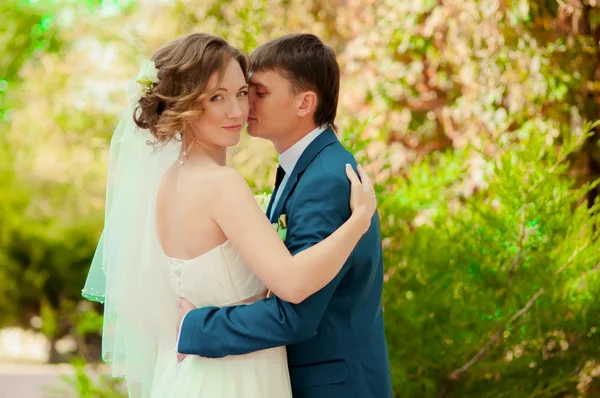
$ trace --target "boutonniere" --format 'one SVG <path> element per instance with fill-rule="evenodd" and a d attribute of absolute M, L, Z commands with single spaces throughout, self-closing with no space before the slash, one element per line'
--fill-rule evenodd
<path fill-rule="evenodd" d="M 285 243 L 287 231 L 287 223 L 288 219 L 286 214 L 283 214 L 279 216 L 277 223 L 272 224 L 276 231 Z"/>
<path fill-rule="evenodd" d="M 272 224 L 276 231 L 279 235 L 281 239 L 285 242 L 287 233 L 287 226 L 288 218 L 286 214 L 281 214 L 278 219 L 277 223 Z M 271 290 L 267 290 L 266 298 L 270 298 L 272 294 Z"/>

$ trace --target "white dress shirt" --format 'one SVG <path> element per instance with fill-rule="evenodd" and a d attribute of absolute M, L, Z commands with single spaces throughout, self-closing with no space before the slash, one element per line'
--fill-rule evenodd
<path fill-rule="evenodd" d="M 271 210 L 271 216 L 290 176 L 294 168 L 302 154 L 306 149 L 321 133 L 327 129 L 327 126 L 319 126 L 278 156 L 280 164 L 285 172 L 285 175 L 277 191 Z M 181 328 L 185 319 L 185 315 L 181 322 L 176 344 L 176 352 L 178 352 L 179 343 L 181 332 Z"/>
<path fill-rule="evenodd" d="M 288 180 L 301 156 L 306 149 L 321 133 L 327 129 L 327 126 L 320 126 L 313 130 L 285 151 L 278 156 L 279 161 L 281 166 L 285 172 L 285 175 L 276 193 L 269 217 L 271 217 L 274 210 L 275 209 L 281 195 L 284 190 Z"/>

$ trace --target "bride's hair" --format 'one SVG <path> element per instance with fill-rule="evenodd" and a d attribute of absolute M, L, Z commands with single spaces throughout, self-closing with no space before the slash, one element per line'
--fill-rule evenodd
<path fill-rule="evenodd" d="M 164 144 L 170 141 L 179 139 L 178 132 L 183 131 L 186 122 L 202 114 L 201 100 L 213 93 L 207 91 L 207 83 L 214 72 L 218 72 L 220 77 L 219 83 L 214 87 L 219 87 L 229 61 L 235 58 L 247 78 L 249 58 L 241 51 L 230 45 L 223 39 L 213 35 L 202 33 L 195 33 L 177 39 L 170 42 L 157 51 L 152 58 L 158 71 L 158 82 L 139 101 L 134 114 L 134 120 L 137 126 L 144 129 L 148 129 L 156 139 L 156 144 Z"/>

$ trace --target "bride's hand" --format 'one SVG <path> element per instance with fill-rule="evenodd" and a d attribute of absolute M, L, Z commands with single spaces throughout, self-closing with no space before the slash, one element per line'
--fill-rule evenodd
<path fill-rule="evenodd" d="M 193 304 L 181 296 L 178 302 L 179 312 L 179 317 L 176 328 L 176 334 L 179 335 L 180 329 L 183 319 L 187 313 L 197 308 Z M 187 356 L 186 354 L 177 353 L 177 360 L 180 364 Z"/>
<path fill-rule="evenodd" d="M 352 217 L 354 217 L 361 222 L 360 224 L 364 226 L 365 234 L 370 225 L 371 219 L 377 207 L 377 200 L 372 181 L 360 164 L 357 168 L 360 178 L 357 175 L 351 166 L 347 163 L 346 168 L 346 173 L 351 182 L 350 207 L 352 211 Z"/>

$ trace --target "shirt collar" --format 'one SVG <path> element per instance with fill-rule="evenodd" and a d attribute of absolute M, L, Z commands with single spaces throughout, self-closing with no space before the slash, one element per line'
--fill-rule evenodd
<path fill-rule="evenodd" d="M 327 126 L 321 126 L 316 128 L 309 133 L 285 151 L 278 156 L 281 167 L 285 170 L 286 175 L 290 175 L 302 154 L 309 145 L 313 141 L 324 131 L 327 129 Z"/>

